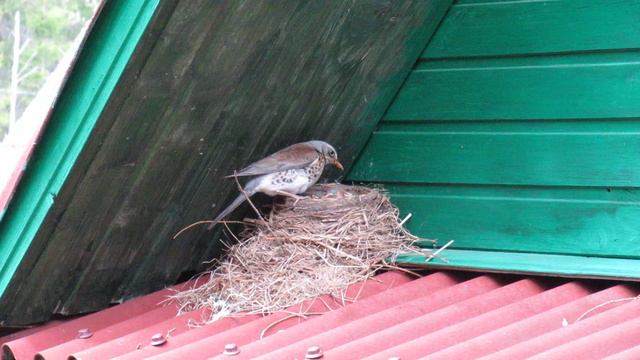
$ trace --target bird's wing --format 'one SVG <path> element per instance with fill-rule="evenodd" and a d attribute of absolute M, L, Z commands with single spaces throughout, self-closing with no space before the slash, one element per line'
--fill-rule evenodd
<path fill-rule="evenodd" d="M 250 176 L 261 175 L 286 170 L 306 167 L 314 161 L 318 159 L 319 154 L 315 149 L 308 145 L 303 143 L 298 143 L 285 148 L 277 152 L 251 164 L 234 174 L 226 177 L 241 176 Z"/>

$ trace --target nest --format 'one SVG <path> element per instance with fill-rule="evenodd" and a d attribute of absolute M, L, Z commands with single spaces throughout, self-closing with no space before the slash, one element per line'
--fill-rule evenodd
<path fill-rule="evenodd" d="M 297 201 L 289 198 L 282 204 L 276 204 L 267 218 L 254 221 L 245 220 L 246 227 L 239 236 L 239 242 L 229 248 L 224 258 L 217 262 L 215 269 L 207 273 L 208 281 L 199 287 L 180 292 L 171 297 L 180 304 L 180 313 L 207 308 L 205 322 L 210 322 L 220 318 L 237 314 L 268 314 L 282 310 L 305 300 L 328 294 L 344 303 L 352 300 L 345 297 L 346 286 L 368 279 L 380 270 L 394 268 L 393 260 L 399 253 L 418 252 L 423 255 L 424 251 L 414 244 L 417 240 L 426 241 L 407 232 L 399 220 L 399 211 L 390 201 L 387 195 L 375 188 L 329 184 L 313 186 L 305 197 Z"/>

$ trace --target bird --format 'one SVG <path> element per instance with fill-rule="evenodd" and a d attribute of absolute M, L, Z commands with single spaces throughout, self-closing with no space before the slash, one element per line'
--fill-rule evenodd
<path fill-rule="evenodd" d="M 232 203 L 225 208 L 208 226 L 208 230 L 212 229 L 218 222 L 228 215 L 240 205 L 249 197 L 259 192 L 271 196 L 282 195 L 300 199 L 298 195 L 303 193 L 319 179 L 326 165 L 330 164 L 344 171 L 343 166 L 338 159 L 337 153 L 333 146 L 326 142 L 318 140 L 312 140 L 291 145 L 249 165 L 225 178 L 256 176 L 247 182 L 243 189 L 244 193 L 239 194 Z"/>

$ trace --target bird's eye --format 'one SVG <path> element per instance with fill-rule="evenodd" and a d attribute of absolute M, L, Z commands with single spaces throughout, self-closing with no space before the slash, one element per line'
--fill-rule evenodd
<path fill-rule="evenodd" d="M 332 150 L 330 150 L 329 153 L 330 156 L 334 157 L 335 156 L 335 152 Z"/>

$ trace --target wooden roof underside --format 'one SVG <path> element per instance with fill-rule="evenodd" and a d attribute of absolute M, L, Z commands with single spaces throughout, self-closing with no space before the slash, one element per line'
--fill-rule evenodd
<path fill-rule="evenodd" d="M 221 254 L 220 234 L 196 228 L 175 241 L 171 238 L 180 228 L 195 221 L 209 218 L 236 192 L 234 183 L 221 178 L 240 166 L 291 143 L 312 138 L 325 139 L 335 145 L 345 165 L 350 166 L 426 44 L 451 1 L 418 1 L 314 2 L 284 1 L 275 6 L 268 2 L 220 2 L 196 0 L 162 0 L 90 136 L 0 301 L 1 320 L 6 324 L 23 324 L 46 320 L 52 313 L 71 314 L 96 310 L 121 299 L 158 289 L 174 282 L 184 273 L 203 270 L 203 262 Z"/>

